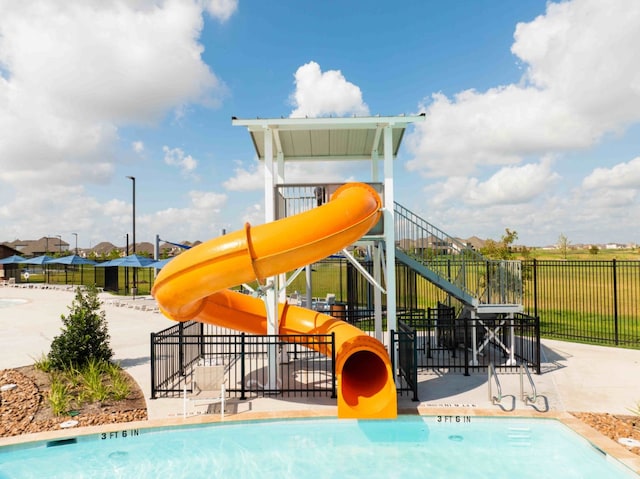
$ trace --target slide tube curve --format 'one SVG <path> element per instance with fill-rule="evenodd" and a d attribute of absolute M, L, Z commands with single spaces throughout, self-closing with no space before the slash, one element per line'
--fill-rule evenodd
<path fill-rule="evenodd" d="M 152 293 L 164 314 L 171 319 L 178 321 L 195 320 L 256 334 L 267 334 L 265 305 L 262 300 L 226 289 L 234 286 L 286 272 L 320 260 L 343 249 L 359 239 L 375 225 L 381 216 L 381 201 L 376 191 L 368 185 L 360 183 L 349 183 L 340 187 L 326 204 L 295 216 L 253 227 L 247 224 L 244 229 L 216 238 L 183 252 L 164 267 L 157 276 Z M 336 334 L 336 373 L 338 381 L 338 416 L 346 418 L 395 418 L 397 414 L 397 401 L 394 377 L 386 349 L 380 342 L 348 323 L 318 312 L 286 304 L 279 304 L 279 334 Z M 332 351 L 318 351 L 330 355 Z"/>

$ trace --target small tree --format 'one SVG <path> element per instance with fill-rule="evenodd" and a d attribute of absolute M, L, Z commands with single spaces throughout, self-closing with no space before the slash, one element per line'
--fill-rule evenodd
<path fill-rule="evenodd" d="M 485 242 L 485 246 L 480 250 L 483 255 L 492 259 L 509 259 L 511 256 L 513 243 L 518 237 L 517 232 L 506 228 L 504 234 L 499 242 L 494 240 L 489 239 Z"/>
<path fill-rule="evenodd" d="M 599 252 L 599 247 L 596 245 L 591 245 L 591 247 L 589 249 L 589 253 L 592 255 L 597 255 Z"/>
<path fill-rule="evenodd" d="M 563 259 L 567 259 L 567 254 L 569 247 L 570 242 L 565 235 L 561 233 L 558 239 L 557 247 L 563 255 Z"/>
<path fill-rule="evenodd" d="M 100 310 L 101 304 L 97 296 L 97 291 L 95 287 L 88 287 L 85 293 L 80 287 L 76 291 L 76 295 L 69 309 L 71 313 L 67 316 L 61 315 L 63 324 L 62 333 L 53 339 L 48 357 L 53 369 L 64 370 L 70 367 L 81 369 L 91 361 L 110 361 L 114 354 L 109 345 L 109 335 L 106 321 L 105 312 Z"/>

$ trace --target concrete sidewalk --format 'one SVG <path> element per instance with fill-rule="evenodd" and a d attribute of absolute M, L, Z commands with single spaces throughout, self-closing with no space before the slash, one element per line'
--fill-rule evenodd
<path fill-rule="evenodd" d="M 640 404 L 640 351 L 586 345 L 548 340 L 542 340 L 542 374 L 533 376 L 539 398 L 535 405 L 527 405 L 520 400 L 520 376 L 514 373 L 499 374 L 503 397 L 500 405 L 495 405 L 489 400 L 487 375 L 483 373 L 465 377 L 462 373 L 424 374 L 419 378 L 419 402 L 413 402 L 409 396 L 399 397 L 399 407 L 403 410 L 425 409 L 443 410 L 466 409 L 489 410 L 497 413 L 542 411 L 558 412 L 602 412 L 628 414 Z M 60 317 L 66 315 L 74 296 L 74 292 L 64 291 L 1 287 L 0 299 L 22 299 L 24 303 L 5 306 L 0 303 L 0 369 L 19 367 L 30 364 L 48 352 L 53 337 L 59 334 L 62 325 Z M 116 361 L 138 382 L 146 396 L 149 419 L 176 417 L 182 415 L 182 399 L 150 399 L 150 333 L 159 331 L 175 323 L 154 312 L 111 304 L 111 295 L 101 293 Z M 308 410 L 335 411 L 335 401 L 328 398 L 261 398 L 241 403 L 238 410 L 258 412 Z M 525 378 L 525 391 L 531 393 L 531 388 Z M 151 300 L 139 298 L 129 303 L 143 302 Z"/>

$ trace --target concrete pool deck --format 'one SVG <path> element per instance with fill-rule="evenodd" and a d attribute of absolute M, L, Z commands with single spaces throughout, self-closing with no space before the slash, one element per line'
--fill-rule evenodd
<path fill-rule="evenodd" d="M 547 401 L 550 411 L 608 412 L 614 414 L 629 414 L 640 402 L 640 351 L 548 340 L 542 340 L 542 375 L 532 375 L 540 399 L 536 407 L 541 410 Z M 54 337 L 60 333 L 62 315 L 66 315 L 74 296 L 74 292 L 49 289 L 1 287 L 0 299 L 23 299 L 25 303 L 0 308 L 0 369 L 19 367 L 30 364 L 47 352 Z M 144 391 L 150 419 L 166 417 L 182 412 L 181 399 L 162 399 L 150 400 L 150 334 L 176 324 L 158 313 L 110 304 L 111 294 L 101 293 L 115 357 L 126 371 L 134 377 Z M 433 408 L 441 409 L 467 407 L 507 412 L 515 406 L 515 411 L 536 410 L 533 406 L 525 405 L 520 399 L 520 379 L 517 373 L 499 373 L 503 396 L 502 405 L 495 405 L 489 400 L 487 375 L 476 373 L 466 377 L 460 372 L 442 374 L 430 373 L 420 375 L 419 402 L 413 402 L 409 396 L 399 397 L 399 405 L 402 409 Z M 266 398 L 252 401 L 252 410 L 299 409 L 310 407 L 333 408 L 335 401 L 312 398 L 305 400 L 297 398 L 291 400 Z M 532 392 L 525 378 L 525 391 Z M 136 299 L 139 305 L 150 300 Z"/>
<path fill-rule="evenodd" d="M 503 396 L 500 405 L 494 405 L 489 399 L 487 374 L 481 373 L 465 377 L 462 373 L 422 374 L 419 379 L 419 402 L 412 402 L 410 396 L 399 397 L 399 408 L 401 412 L 448 416 L 475 415 L 537 415 L 555 417 L 571 412 L 590 412 L 628 415 L 640 402 L 640 350 L 621 349 L 549 340 L 542 340 L 542 375 L 532 374 L 539 398 L 535 405 L 526 405 L 520 398 L 520 375 L 508 373 L 499 375 Z M 32 288 L 0 287 L 0 299 L 22 299 L 23 303 L 0 308 L 0 370 L 30 365 L 48 351 L 52 340 L 60 332 L 62 315 L 66 315 L 74 296 L 74 291 Z M 173 423 L 182 419 L 183 401 L 179 398 L 150 400 L 150 333 L 159 331 L 175 323 L 156 312 L 113 305 L 109 294 L 101 293 L 115 359 L 138 383 L 146 396 L 149 420 Z M 335 399 L 312 398 L 260 398 L 238 403 L 237 419 L 289 415 L 336 415 Z M 532 393 L 525 377 L 524 390 Z M 136 299 L 141 303 L 149 299 Z"/>
<path fill-rule="evenodd" d="M 520 376 L 516 373 L 499 373 L 503 396 L 500 405 L 494 405 L 489 399 L 489 388 L 486 373 L 476 373 L 466 376 L 459 372 L 422 374 L 419 379 L 419 402 L 412 402 L 410 396 L 399 397 L 399 407 L 404 410 L 415 410 L 419 408 L 450 409 L 486 409 L 501 412 L 546 410 L 560 412 L 606 412 L 614 414 L 629 414 L 640 402 L 640 351 L 549 340 L 542 340 L 542 375 L 532 374 L 539 398 L 535 406 L 524 404 L 520 397 Z M 0 370 L 28 365 L 48 352 L 53 338 L 60 333 L 61 322 L 60 317 L 67 314 L 75 292 L 34 288 L 1 287 L 0 299 L 24 299 L 24 303 L 0 308 Z M 115 299 L 107 293 L 100 293 L 109 328 L 114 358 L 130 374 L 135 378 L 145 394 L 150 419 L 169 417 L 182 413 L 182 399 L 151 399 L 150 356 L 149 336 L 153 332 L 157 332 L 175 323 L 156 312 L 113 305 L 110 300 Z M 335 400 L 318 398 L 300 399 L 285 399 L 262 398 L 251 400 L 251 410 L 267 411 L 282 409 L 335 408 Z M 140 298 L 133 302 L 139 304 L 150 303 L 149 299 Z M 525 376 L 524 391 L 532 393 Z M 494 382 L 493 395 L 497 394 Z"/>

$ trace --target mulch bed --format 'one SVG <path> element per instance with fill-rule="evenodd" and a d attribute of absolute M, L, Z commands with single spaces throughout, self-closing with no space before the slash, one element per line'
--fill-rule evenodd
<path fill-rule="evenodd" d="M 15 388 L 8 390 L 0 391 L 0 437 L 6 437 L 53 430 L 60 430 L 62 423 L 71 420 L 78 421 L 77 427 L 147 420 L 146 402 L 142 392 L 135 381 L 129 376 L 131 393 L 128 398 L 120 401 L 86 404 L 72 415 L 55 416 L 52 412 L 46 399 L 49 383 L 48 375 L 30 366 L 0 371 L 0 385 L 15 384 Z"/>
<path fill-rule="evenodd" d="M 617 442 L 624 438 L 633 439 L 640 442 L 640 415 L 614 415 L 606 413 L 585 413 L 573 412 L 572 415 L 597 430 L 602 434 Z M 631 447 L 621 444 L 635 454 L 640 455 L 640 447 Z"/>

